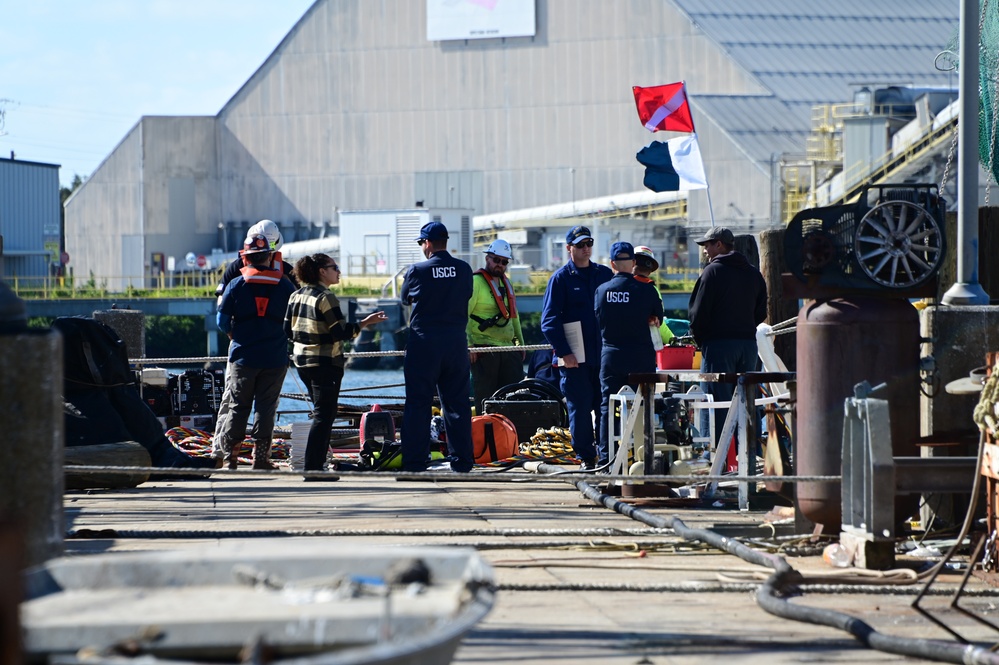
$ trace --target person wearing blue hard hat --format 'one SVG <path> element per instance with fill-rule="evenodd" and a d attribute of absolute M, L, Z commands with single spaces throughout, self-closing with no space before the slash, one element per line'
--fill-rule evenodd
<path fill-rule="evenodd" d="M 448 230 L 441 222 L 433 221 L 422 226 L 417 240 L 427 260 L 414 264 L 407 270 L 401 290 L 402 303 L 412 305 L 404 365 L 404 374 L 407 391 L 403 417 L 402 448 L 403 471 L 418 472 L 427 470 L 430 457 L 430 427 L 434 394 L 439 397 L 444 421 L 451 471 L 468 473 L 474 464 L 471 433 L 470 365 L 466 335 L 468 301 L 472 294 L 472 269 L 467 263 L 452 256 L 447 250 Z"/>
<path fill-rule="evenodd" d="M 541 321 L 542 333 L 553 348 L 553 352 L 561 371 L 560 387 L 566 399 L 573 447 L 579 459 L 582 470 L 594 470 L 598 462 L 598 453 L 595 443 L 594 416 L 599 413 L 601 397 L 600 378 L 601 339 L 594 308 L 594 297 L 597 287 L 611 279 L 612 273 L 609 268 L 591 261 L 594 239 L 589 227 L 580 225 L 570 228 L 566 235 L 566 247 L 570 260 L 550 277 L 544 296 Z M 607 462 L 605 450 L 600 463 Z"/>

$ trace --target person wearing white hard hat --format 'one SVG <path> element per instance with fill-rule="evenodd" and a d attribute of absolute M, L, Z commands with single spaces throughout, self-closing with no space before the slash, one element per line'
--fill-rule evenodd
<path fill-rule="evenodd" d="M 283 237 L 276 223 L 268 219 L 263 219 L 251 226 L 248 230 L 244 246 L 248 245 L 254 238 L 262 236 L 266 239 L 270 254 L 271 268 L 276 269 L 279 265 L 283 274 L 295 288 L 300 287 L 292 267 L 288 262 L 283 261 L 279 250 L 283 245 Z M 216 289 L 217 309 L 221 304 L 222 296 L 228 286 L 249 264 L 244 250 L 228 265 Z M 228 405 L 231 399 L 229 382 L 227 378 L 216 422 L 220 423 L 228 417 Z M 223 453 L 221 429 L 217 427 L 213 440 L 213 452 L 220 457 Z M 256 441 L 257 433 L 257 425 L 255 420 L 250 436 Z M 226 378 L 230 373 L 227 367 Z"/>
<path fill-rule="evenodd" d="M 266 238 L 270 248 L 272 261 L 275 267 L 280 264 L 284 273 L 297 288 L 298 284 L 293 274 L 293 266 L 281 258 L 280 250 L 283 245 L 283 237 L 276 223 L 268 219 L 263 219 L 251 226 L 248 230 L 244 244 L 250 241 L 255 236 L 262 235 Z M 216 295 L 219 299 L 229 282 L 239 275 L 242 269 L 247 264 L 241 251 L 240 255 L 229 264 L 224 272 L 221 280 L 216 289 Z"/>
<path fill-rule="evenodd" d="M 512 254 L 511 246 L 506 240 L 496 239 L 485 250 L 485 267 L 475 272 L 473 276 L 473 293 L 468 302 L 468 313 L 469 319 L 466 329 L 470 355 L 474 399 L 477 413 L 483 414 L 483 402 L 499 389 L 521 381 L 524 377 L 525 351 L 513 350 L 497 352 L 473 350 L 477 348 L 524 346 L 524 340 L 513 287 L 506 273 Z"/>
<path fill-rule="evenodd" d="M 295 289 L 279 268 L 273 267 L 269 241 L 260 233 L 245 243 L 243 254 L 247 263 L 239 276 L 230 282 L 223 293 L 217 316 L 218 328 L 229 336 L 230 341 L 226 379 L 225 409 L 216 429 L 220 449 L 216 455 L 218 468 L 227 463 L 229 469 L 237 469 L 239 449 L 244 439 L 251 411 L 255 414 L 253 469 L 274 470 L 276 466 L 269 460 L 278 401 L 288 365 L 287 341 L 283 323 L 289 300 Z"/>

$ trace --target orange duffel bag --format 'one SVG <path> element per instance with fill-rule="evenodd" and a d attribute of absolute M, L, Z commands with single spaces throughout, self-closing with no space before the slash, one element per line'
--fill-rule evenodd
<path fill-rule="evenodd" d="M 472 417 L 472 430 L 473 452 L 475 462 L 479 464 L 485 464 L 514 457 L 518 452 L 519 444 L 516 428 L 510 419 L 501 414 L 486 414 Z"/>

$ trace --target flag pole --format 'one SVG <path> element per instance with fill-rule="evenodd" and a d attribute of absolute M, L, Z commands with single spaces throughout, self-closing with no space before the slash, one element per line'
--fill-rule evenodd
<path fill-rule="evenodd" d="M 711 197 L 710 192 L 710 185 L 705 187 L 705 189 L 709 211 L 710 221 L 712 229 L 715 225 L 715 222 Z"/>
<path fill-rule="evenodd" d="M 709 211 L 709 215 L 711 227 L 715 227 L 715 221 L 710 191 L 710 185 L 705 177 L 706 188 L 705 189 Z M 693 130 L 692 133 L 696 140 L 697 135 L 693 112 L 691 110 L 690 115 L 691 126 Z M 685 80 L 682 81 L 684 97 L 689 105 L 689 96 L 686 89 L 686 83 Z"/>

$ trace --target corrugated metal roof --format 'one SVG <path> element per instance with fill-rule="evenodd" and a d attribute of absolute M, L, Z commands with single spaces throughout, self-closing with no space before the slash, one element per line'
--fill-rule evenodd
<path fill-rule="evenodd" d="M 886 87 L 891 85 L 952 88 L 957 86 L 956 74 L 936 71 L 933 60 L 955 35 L 959 25 L 959 4 L 927 0 L 839 0 L 835 3 L 805 3 L 800 0 L 673 0 L 693 24 L 768 90 L 773 96 L 720 96 L 697 93 L 696 84 L 691 85 L 694 103 L 739 142 L 741 148 L 758 160 L 767 160 L 775 151 L 801 152 L 809 130 L 813 106 L 850 102 L 859 86 Z"/>
<path fill-rule="evenodd" d="M 855 84 L 956 86 L 954 75 L 937 71 L 933 65 L 935 57 L 953 37 L 959 27 L 958 4 L 917 0 L 880 0 L 874 3 L 852 0 L 823 4 L 807 3 L 807 13 L 802 11 L 806 4 L 798 0 L 722 0 L 706 3 L 702 0 L 674 0 L 704 34 L 715 42 L 781 100 L 830 103 L 850 101 Z"/>
<path fill-rule="evenodd" d="M 788 103 L 771 96 L 766 97 L 752 96 L 699 96 L 696 105 L 705 115 L 724 129 L 750 157 L 759 162 L 767 162 L 774 153 L 791 153 L 802 152 L 808 135 L 811 104 Z"/>
<path fill-rule="evenodd" d="M 709 0 L 672 0 L 691 16 L 745 14 L 814 17 L 825 18 L 895 16 L 935 19 L 956 18 L 959 10 L 958 2 L 942 2 L 938 0 L 875 0 L 838 0 L 834 3 L 809 2 L 805 0 Z"/>

